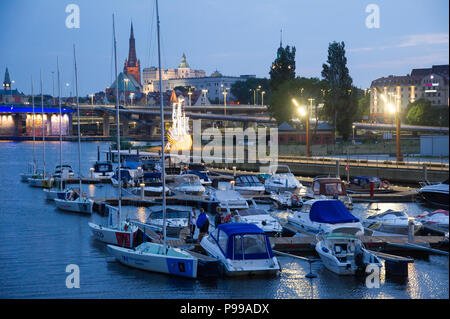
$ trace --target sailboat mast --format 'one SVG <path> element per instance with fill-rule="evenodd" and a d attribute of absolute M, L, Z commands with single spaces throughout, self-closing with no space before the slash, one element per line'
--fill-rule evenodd
<path fill-rule="evenodd" d="M 114 59 L 115 63 L 116 93 L 116 114 L 117 136 L 117 143 L 118 165 L 118 172 L 119 190 L 118 198 L 119 196 L 118 203 L 118 213 L 120 219 L 121 209 L 122 192 L 121 190 L 122 186 L 121 173 L 121 169 L 120 146 L 120 135 L 119 102 L 119 88 L 118 75 L 117 62 L 116 45 L 115 26 L 114 13 L 113 15 L 113 26 L 114 48 Z"/>
<path fill-rule="evenodd" d="M 62 192 L 62 180 L 63 176 L 62 157 L 62 120 L 61 101 L 61 91 L 60 80 L 59 61 L 57 56 L 57 73 L 58 83 L 58 87 L 59 99 L 58 97 L 59 103 L 59 121 L 60 149 L 60 184 L 60 189 Z"/>
<path fill-rule="evenodd" d="M 74 58 L 75 78 L 75 86 L 76 98 L 77 112 L 78 132 L 78 154 L 79 176 L 79 180 L 80 198 L 82 193 L 81 170 L 81 144 L 80 123 L 79 103 L 78 86 L 78 82 L 77 67 L 75 49 L 75 43 L 73 47 L 74 53 Z"/>
<path fill-rule="evenodd" d="M 31 76 L 31 87 L 32 101 L 33 117 L 32 121 L 33 127 L 33 173 L 36 173 L 36 160 L 35 141 L 35 108 L 34 95 L 34 91 L 33 76 Z"/>
<path fill-rule="evenodd" d="M 42 128 L 43 146 L 43 178 L 45 178 L 46 168 L 46 164 L 45 157 L 46 159 L 45 152 L 45 126 L 46 128 L 44 117 L 44 111 L 43 94 L 42 75 L 42 70 L 40 70 L 40 82 L 41 96 L 41 100 L 42 118 Z"/>
<path fill-rule="evenodd" d="M 167 253 L 166 230 L 166 201 L 165 178 L 165 159 L 164 144 L 165 140 L 164 115 L 164 106 L 163 99 L 162 80 L 161 61 L 160 44 L 160 25 L 158 5 L 158 0 L 156 0 L 157 29 L 158 53 L 158 58 L 159 80 L 160 102 L 161 131 L 161 165 L 162 169 L 161 173 L 162 185 L 163 187 L 162 192 L 163 202 L 162 200 L 163 212 L 163 249 L 165 255 Z"/>

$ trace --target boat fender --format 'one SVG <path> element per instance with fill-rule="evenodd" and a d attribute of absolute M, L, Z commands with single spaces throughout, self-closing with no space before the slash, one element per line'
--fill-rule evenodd
<path fill-rule="evenodd" d="M 386 180 L 383 180 L 381 186 L 382 188 L 387 189 L 390 187 L 390 182 Z"/>

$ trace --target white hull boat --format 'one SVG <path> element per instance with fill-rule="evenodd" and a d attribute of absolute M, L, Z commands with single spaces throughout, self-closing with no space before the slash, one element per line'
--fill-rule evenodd
<path fill-rule="evenodd" d="M 253 175 L 238 175 L 240 176 L 236 176 L 235 180 L 234 189 L 242 195 L 247 195 L 256 196 L 261 195 L 265 193 L 265 187 L 259 180 L 257 176 Z"/>
<path fill-rule="evenodd" d="M 372 265 L 381 269 L 382 264 L 378 257 L 366 250 L 359 239 L 354 236 L 343 234 L 334 233 L 326 235 L 319 239 L 315 247 L 316 251 L 320 257 L 325 267 L 329 270 L 339 275 L 348 275 L 365 274 L 367 266 Z"/>
<path fill-rule="evenodd" d="M 203 238 L 200 244 L 209 255 L 221 261 L 223 273 L 229 276 L 260 275 L 278 275 L 280 271 L 280 266 L 277 259 L 273 254 L 268 237 L 263 230 L 253 224 L 237 223 L 221 224 L 210 234 Z"/>
<path fill-rule="evenodd" d="M 284 165 L 279 165 L 275 168 L 270 166 L 269 171 L 273 172 L 266 180 L 264 184 L 266 193 L 274 192 L 279 193 L 277 192 L 282 192 L 287 191 L 294 192 L 299 189 L 303 187 L 302 185 L 295 177 L 291 172 L 288 166 Z"/>
<path fill-rule="evenodd" d="M 416 219 L 422 223 L 423 225 L 443 231 L 448 232 L 449 230 L 449 212 L 445 210 L 439 209 L 435 211 L 430 213 L 426 212 L 423 214 L 416 216 Z"/>
<path fill-rule="evenodd" d="M 109 251 L 119 262 L 128 266 L 148 271 L 193 278 L 197 278 L 197 271 L 198 259 L 178 248 L 167 247 L 167 251 L 165 253 L 163 244 L 146 242 L 133 249 L 125 248 L 111 245 L 107 245 Z"/>
<path fill-rule="evenodd" d="M 56 206 L 61 210 L 73 212 L 87 214 L 92 214 L 93 202 L 92 200 L 87 198 L 82 197 L 74 200 L 59 199 L 55 199 Z"/>
<path fill-rule="evenodd" d="M 421 188 L 418 193 L 426 202 L 432 205 L 448 209 L 449 205 L 449 182 L 448 180 L 442 183 L 432 185 L 428 185 Z"/>
<path fill-rule="evenodd" d="M 270 195 L 270 199 L 275 202 L 278 206 L 280 208 L 301 208 L 303 204 L 303 202 L 302 198 L 298 195 L 294 193 L 285 191 L 287 192 L 276 193 L 272 192 Z"/>
<path fill-rule="evenodd" d="M 409 222 L 414 222 L 414 234 L 422 228 L 422 223 L 410 217 L 404 212 L 388 210 L 382 213 L 370 216 L 363 221 L 363 226 L 371 230 L 389 233 L 402 234 L 408 234 L 409 226 Z"/>
<path fill-rule="evenodd" d="M 110 244 L 128 248 L 132 248 L 135 241 L 138 230 L 138 227 L 126 221 L 122 221 L 119 227 L 110 227 L 104 226 L 90 222 L 88 224 L 91 229 L 93 234 L 95 238 L 102 242 Z"/>
<path fill-rule="evenodd" d="M 30 178 L 29 177 L 28 182 L 31 187 L 42 188 L 49 188 L 51 187 L 53 183 L 53 179 L 49 178 L 46 178 L 39 177 L 35 178 Z"/>
<path fill-rule="evenodd" d="M 299 211 L 294 211 L 293 214 L 287 217 L 288 223 L 298 229 L 313 233 L 317 233 L 321 232 L 326 233 L 330 233 L 334 232 L 339 233 L 344 233 L 359 236 L 364 234 L 364 228 L 359 219 L 352 215 L 341 201 L 338 200 L 323 199 L 319 200 L 307 200 Z"/>
<path fill-rule="evenodd" d="M 169 205 L 171 206 L 166 207 L 166 233 L 168 237 L 180 238 L 179 237 L 181 230 L 188 226 L 188 221 L 189 215 L 192 210 L 192 207 L 173 205 Z M 149 208 L 150 212 L 145 225 L 148 225 L 157 232 L 162 232 L 163 228 L 163 212 L 161 206 L 156 206 Z"/>
<path fill-rule="evenodd" d="M 257 226 L 264 231 L 267 235 L 271 237 L 280 236 L 282 231 L 282 227 L 277 219 L 272 216 L 266 211 L 262 209 L 256 208 L 250 208 L 247 210 L 242 210 L 238 211 L 240 222 L 244 223 L 253 224 Z"/>

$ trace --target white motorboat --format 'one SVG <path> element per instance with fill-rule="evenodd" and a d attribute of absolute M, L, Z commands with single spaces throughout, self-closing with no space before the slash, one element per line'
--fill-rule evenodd
<path fill-rule="evenodd" d="M 349 209 L 353 209 L 353 202 L 351 197 L 347 195 L 346 187 L 344 183 L 341 179 L 337 177 L 323 176 L 319 176 L 313 179 L 310 189 L 309 187 L 304 197 L 308 197 L 312 199 L 326 198 L 331 199 L 338 199 L 343 202 L 345 206 Z"/>
<path fill-rule="evenodd" d="M 276 203 L 279 208 L 301 208 L 303 204 L 303 200 L 302 199 L 298 194 L 286 191 L 278 193 L 272 192 L 271 191 L 270 198 L 271 200 Z"/>
<path fill-rule="evenodd" d="M 238 214 L 239 216 L 240 222 L 245 223 L 253 224 L 257 226 L 264 231 L 267 235 L 272 237 L 279 236 L 282 231 L 282 227 L 277 219 L 273 217 L 270 213 L 263 209 L 257 207 L 253 207 L 248 209 L 242 210 L 238 210 Z"/>
<path fill-rule="evenodd" d="M 265 232 L 254 224 L 238 223 L 221 224 L 211 233 L 203 238 L 200 244 L 209 255 L 220 260 L 223 266 L 223 272 L 229 276 L 252 275 L 278 275 L 280 271 L 280 266 L 276 257 L 274 256 L 269 239 Z"/>
<path fill-rule="evenodd" d="M 178 248 L 168 247 L 166 252 L 164 252 L 163 245 L 156 243 L 145 242 L 133 249 L 125 248 L 112 245 L 107 245 L 109 252 L 120 262 L 128 266 L 144 270 L 192 278 L 197 278 L 197 271 L 198 259 L 194 257 L 190 254 Z"/>
<path fill-rule="evenodd" d="M 424 214 L 419 214 L 421 215 L 416 216 L 416 220 L 420 221 L 423 225 L 440 230 L 447 232 L 449 231 L 449 212 L 446 210 L 439 209 L 432 212 L 424 212 Z"/>
<path fill-rule="evenodd" d="M 189 215 L 192 210 L 192 207 L 176 205 L 171 205 L 166 208 L 166 234 L 170 237 L 179 238 L 180 233 L 182 229 L 188 226 L 188 221 Z M 163 226 L 163 211 L 161 206 L 154 206 L 147 209 L 151 212 L 150 213 L 146 221 L 146 225 L 150 225 L 157 232 L 161 233 Z"/>
<path fill-rule="evenodd" d="M 91 229 L 93 234 L 95 238 L 105 243 L 111 244 L 119 246 L 128 248 L 132 248 L 135 242 L 137 233 L 139 229 L 136 225 L 126 220 L 122 220 L 118 209 L 117 208 L 106 205 L 106 210 L 108 210 L 108 222 L 106 226 L 90 222 L 88 224 Z"/>
<path fill-rule="evenodd" d="M 80 189 L 73 189 L 67 193 L 65 199 L 61 199 L 55 198 L 54 200 L 58 208 L 62 210 L 67 211 L 86 214 L 91 214 L 93 206 L 93 200 L 89 199 L 86 194 L 80 194 Z"/>
<path fill-rule="evenodd" d="M 193 170 L 185 170 L 181 172 L 181 175 L 197 175 L 199 178 L 200 183 L 204 186 L 209 186 L 213 183 L 212 182 L 207 173 Z"/>
<path fill-rule="evenodd" d="M 390 209 L 385 212 L 369 216 L 364 220 L 362 222 L 364 227 L 368 228 L 368 229 L 382 232 L 400 234 L 408 234 L 409 224 L 412 221 L 414 225 L 414 234 L 422 228 L 422 223 L 409 216 L 403 211 L 395 211 Z"/>
<path fill-rule="evenodd" d="M 111 162 L 107 161 L 98 161 L 94 164 L 93 169 L 93 176 L 94 178 L 105 179 L 110 179 L 114 174 L 113 166 Z"/>
<path fill-rule="evenodd" d="M 293 192 L 303 187 L 301 183 L 294 176 L 287 165 L 280 165 L 276 166 L 269 166 L 269 172 L 270 176 L 265 180 L 265 190 L 267 193 L 274 192 L 290 191 Z"/>
<path fill-rule="evenodd" d="M 365 249 L 361 241 L 354 235 L 336 233 L 332 233 L 321 236 L 318 236 L 318 241 L 316 244 L 315 249 L 327 269 L 339 275 L 354 275 L 359 273 L 362 274 L 366 273 L 367 266 L 372 265 L 381 268 L 382 264 L 379 258 Z"/>
<path fill-rule="evenodd" d="M 341 233 L 346 233 L 359 236 L 364 234 L 364 228 L 360 222 L 359 219 L 352 215 L 341 201 L 329 199 L 320 199 L 316 200 L 309 200 L 305 202 L 300 210 L 292 212 L 292 215 L 287 216 L 288 226 L 291 225 L 298 229 L 308 232 L 317 233 L 321 232 L 326 233 L 330 233 L 334 232 Z"/>
<path fill-rule="evenodd" d="M 418 192 L 419 195 L 423 200 L 432 205 L 448 209 L 449 205 L 449 180 L 447 179 L 446 181 L 437 184 L 427 185 L 421 188 Z"/>
<path fill-rule="evenodd" d="M 200 179 L 197 175 L 191 174 L 185 174 L 183 175 L 179 175 L 174 177 L 174 182 L 168 186 L 172 192 L 176 193 L 174 194 L 194 195 L 198 196 L 203 194 L 206 190 L 204 186 L 201 184 Z"/>
<path fill-rule="evenodd" d="M 63 164 L 65 165 L 57 165 L 52 176 L 54 177 L 52 178 L 58 179 L 62 177 L 63 179 L 65 178 L 69 178 L 74 176 L 74 172 L 71 166 L 72 165 Z"/>
<path fill-rule="evenodd" d="M 209 199 L 214 202 L 213 210 L 215 211 L 217 207 L 223 210 L 229 209 L 233 211 L 237 209 L 248 209 L 249 207 L 247 200 L 238 192 L 229 188 L 228 190 L 216 190 L 211 192 Z"/>
<path fill-rule="evenodd" d="M 240 175 L 235 177 L 235 180 L 234 189 L 243 195 L 253 195 L 251 196 L 261 195 L 265 193 L 265 186 L 261 182 L 256 175 Z"/>

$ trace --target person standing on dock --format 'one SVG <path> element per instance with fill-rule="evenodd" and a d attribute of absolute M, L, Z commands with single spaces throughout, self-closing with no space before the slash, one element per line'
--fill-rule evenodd
<path fill-rule="evenodd" d="M 202 238 L 207 234 L 208 234 L 209 226 L 210 225 L 208 216 L 206 214 L 203 208 L 200 209 L 200 214 L 197 220 L 196 225 L 199 229 L 199 233 L 198 242 L 201 242 Z"/>
<path fill-rule="evenodd" d="M 219 206 L 218 208 L 217 206 L 216 211 L 216 215 L 214 219 L 215 228 L 217 228 L 222 222 L 222 213 Z"/>
<path fill-rule="evenodd" d="M 196 219 L 196 213 L 195 208 L 192 208 L 192 210 L 189 215 L 189 219 L 188 224 L 190 230 L 190 234 L 191 238 L 193 238 L 195 231 L 195 227 L 196 227 L 195 223 Z"/>

